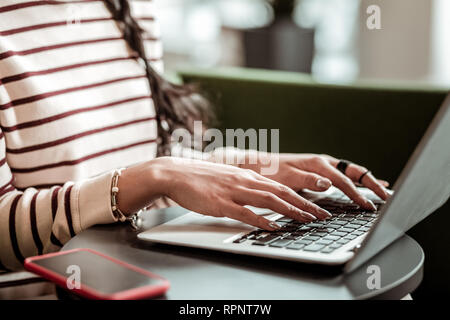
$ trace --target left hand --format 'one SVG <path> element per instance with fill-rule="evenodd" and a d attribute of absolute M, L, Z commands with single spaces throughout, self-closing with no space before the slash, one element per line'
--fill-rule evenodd
<path fill-rule="evenodd" d="M 329 155 L 305 154 L 266 154 L 259 152 L 257 158 L 264 161 L 252 164 L 247 161 L 239 166 L 261 173 L 262 166 L 270 161 L 279 161 L 278 168 L 275 173 L 265 176 L 289 187 L 296 191 L 306 188 L 315 191 L 324 191 L 333 185 L 342 191 L 352 200 L 363 208 L 370 210 L 376 210 L 375 205 L 361 194 L 356 187 L 355 184 L 367 170 L 362 166 L 352 163 L 347 167 L 345 175 L 336 168 L 339 160 Z M 370 172 L 365 175 L 361 181 L 362 185 L 370 189 L 383 200 L 387 200 L 389 194 L 386 189 L 389 184 L 385 181 L 376 179 Z"/>

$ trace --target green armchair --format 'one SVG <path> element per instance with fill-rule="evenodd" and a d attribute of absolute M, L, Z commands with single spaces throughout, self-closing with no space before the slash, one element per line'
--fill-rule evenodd
<path fill-rule="evenodd" d="M 407 83 L 391 82 L 359 82 L 348 85 L 337 85 L 316 83 L 309 75 L 296 73 L 236 68 L 217 69 L 181 69 L 178 74 L 184 82 L 198 83 L 215 101 L 218 107 L 219 128 L 253 128 L 280 129 L 280 152 L 299 152 L 326 153 L 339 158 L 350 159 L 371 169 L 375 175 L 394 183 L 404 166 L 448 92 L 448 88 L 412 85 Z M 415 297 L 420 297 L 431 294 L 450 293 L 450 277 L 447 266 L 450 261 L 447 245 L 450 241 L 450 234 L 447 230 L 450 219 L 446 217 L 450 212 L 450 201 L 409 232 L 422 246 L 426 252 L 425 278 L 421 286 L 416 292 Z"/>

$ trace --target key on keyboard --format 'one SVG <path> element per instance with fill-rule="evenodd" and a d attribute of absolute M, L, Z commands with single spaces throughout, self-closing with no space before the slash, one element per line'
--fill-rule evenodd
<path fill-rule="evenodd" d="M 332 217 L 328 220 L 316 221 L 309 223 L 302 223 L 286 217 L 279 218 L 277 222 L 281 227 L 281 229 L 273 232 L 269 232 L 262 230 L 255 230 L 232 242 L 239 244 L 249 241 L 253 245 L 266 246 L 279 249 L 302 250 L 313 252 L 331 253 L 343 245 L 360 236 L 366 233 L 377 217 L 377 213 L 368 211 L 351 202 L 346 199 L 342 199 L 338 201 L 326 199 L 322 199 L 315 203 L 332 213 Z M 375 203 L 378 208 L 382 205 L 383 201 L 376 201 Z"/>

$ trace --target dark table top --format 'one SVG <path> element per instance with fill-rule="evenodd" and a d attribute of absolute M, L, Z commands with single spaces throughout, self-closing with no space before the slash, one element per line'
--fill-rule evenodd
<path fill-rule="evenodd" d="M 400 299 L 417 288 L 423 277 L 424 253 L 416 241 L 405 235 L 351 274 L 343 274 L 339 268 L 274 260 L 266 258 L 244 256 L 207 250 L 148 243 L 137 239 L 137 233 L 127 224 L 116 224 L 112 225 L 96 226 L 81 233 L 72 239 L 62 249 L 90 248 L 161 275 L 171 282 L 171 287 L 166 295 L 166 299 L 366 299 L 370 298 L 391 299 Z M 184 214 L 186 210 L 177 207 L 147 212 L 144 217 L 144 228 L 148 228 L 162 223 Z M 371 274 L 366 271 L 369 265 L 379 266 L 381 273 L 381 289 L 368 289 L 367 280 Z"/>

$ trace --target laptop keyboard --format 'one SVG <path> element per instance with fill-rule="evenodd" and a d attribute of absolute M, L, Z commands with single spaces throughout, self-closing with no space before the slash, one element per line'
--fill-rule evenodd
<path fill-rule="evenodd" d="M 369 211 L 360 207 L 347 199 L 322 199 L 314 203 L 327 210 L 332 214 L 331 218 L 321 221 L 317 220 L 309 223 L 303 223 L 286 217 L 282 217 L 275 221 L 281 226 L 281 230 L 270 232 L 260 229 L 251 232 L 235 240 L 234 243 L 239 243 L 249 242 L 253 245 L 292 250 L 300 250 L 312 252 L 331 253 L 359 236 L 366 234 L 377 218 L 377 212 Z M 374 201 L 377 211 L 384 202 L 382 201 Z"/>

